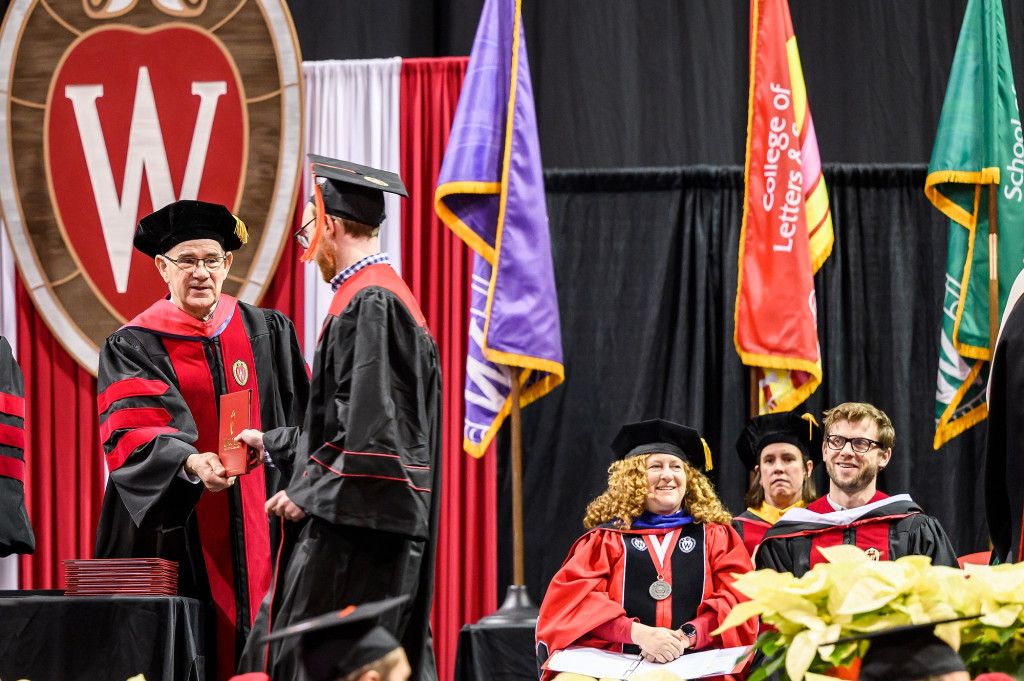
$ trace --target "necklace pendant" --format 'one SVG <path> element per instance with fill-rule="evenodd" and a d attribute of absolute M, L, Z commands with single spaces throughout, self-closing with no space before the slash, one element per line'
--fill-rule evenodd
<path fill-rule="evenodd" d="M 671 585 L 667 582 L 659 578 L 649 586 L 649 594 L 656 600 L 660 601 L 668 598 L 672 591 Z"/>

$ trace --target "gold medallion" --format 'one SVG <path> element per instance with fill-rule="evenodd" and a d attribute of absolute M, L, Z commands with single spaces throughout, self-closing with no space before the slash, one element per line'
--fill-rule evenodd
<path fill-rule="evenodd" d="M 656 600 L 660 601 L 668 598 L 672 591 L 671 585 L 667 582 L 659 578 L 649 586 L 649 594 Z"/>

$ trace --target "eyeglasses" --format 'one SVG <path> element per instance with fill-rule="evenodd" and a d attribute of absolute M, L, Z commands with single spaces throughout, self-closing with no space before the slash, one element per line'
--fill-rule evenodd
<path fill-rule="evenodd" d="M 865 453 L 875 446 L 882 448 L 882 443 L 866 438 L 859 437 L 857 438 L 849 438 L 839 435 L 828 435 L 825 439 L 828 447 L 833 450 L 839 451 L 843 449 L 846 443 L 850 443 L 852 450 L 857 453 Z"/>
<path fill-rule="evenodd" d="M 303 249 L 307 249 L 309 246 L 309 237 L 307 230 L 310 224 L 315 223 L 316 219 L 315 216 L 302 225 L 302 227 L 294 233 L 294 237 Z"/>
<path fill-rule="evenodd" d="M 184 272 L 189 273 L 193 272 L 200 263 L 204 266 L 207 272 L 215 272 L 221 270 L 226 260 L 227 256 L 211 256 L 203 258 L 197 258 L 193 256 L 182 256 L 176 259 L 162 254 L 161 257 L 173 263 Z"/>

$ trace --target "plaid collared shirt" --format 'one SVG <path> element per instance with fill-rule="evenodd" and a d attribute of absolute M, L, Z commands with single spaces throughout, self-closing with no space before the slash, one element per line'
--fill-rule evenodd
<path fill-rule="evenodd" d="M 371 265 L 378 264 L 386 264 L 391 265 L 390 258 L 386 252 L 381 252 L 365 257 L 337 274 L 330 282 L 333 291 L 337 291 L 343 283 L 362 269 Z"/>

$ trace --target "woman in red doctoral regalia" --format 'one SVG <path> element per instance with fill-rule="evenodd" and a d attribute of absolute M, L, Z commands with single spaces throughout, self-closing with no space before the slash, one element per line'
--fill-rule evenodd
<path fill-rule="evenodd" d="M 750 559 L 738 535 L 729 524 L 731 519 L 701 469 L 710 466 L 710 453 L 695 429 L 657 419 L 623 426 L 611 446 L 620 459 L 610 466 L 608 488 L 587 507 L 584 524 L 589 531 L 574 544 L 566 561 L 552 579 L 541 605 L 537 628 L 537 653 L 542 662 L 552 653 L 574 644 L 625 652 L 640 652 L 648 661 L 669 662 L 688 651 L 753 644 L 757 630 L 756 618 L 718 636 L 711 636 L 742 596 L 733 590 L 731 574 L 752 570 Z M 553 678 L 553 672 L 545 672 L 544 679 Z M 581 678 L 564 672 L 560 677 Z"/>

